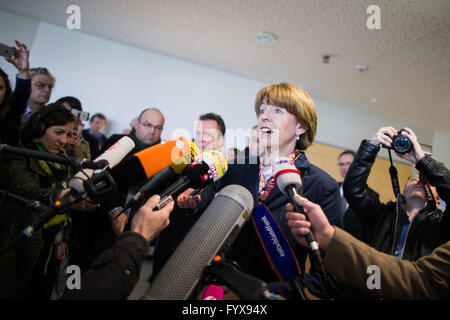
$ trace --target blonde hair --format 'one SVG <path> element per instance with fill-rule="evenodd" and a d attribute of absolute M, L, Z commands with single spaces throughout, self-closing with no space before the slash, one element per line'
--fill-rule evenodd
<path fill-rule="evenodd" d="M 299 138 L 296 144 L 296 148 L 299 150 L 304 151 L 313 143 L 317 128 L 317 112 L 314 104 L 307 92 L 296 86 L 289 83 L 281 83 L 277 84 L 269 85 L 261 89 L 257 94 L 254 106 L 257 117 L 260 113 L 260 106 L 265 102 L 285 109 L 296 117 L 298 121 L 306 131 Z"/>

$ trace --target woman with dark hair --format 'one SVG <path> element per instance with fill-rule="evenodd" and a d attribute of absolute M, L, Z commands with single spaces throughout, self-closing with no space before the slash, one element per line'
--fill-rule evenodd
<path fill-rule="evenodd" d="M 44 299 L 49 298 L 58 275 L 61 262 L 66 259 L 70 220 L 66 212 L 61 212 L 45 223 L 42 229 L 36 230 L 32 238 L 23 240 L 0 258 L 0 299 L 20 299 L 26 297 Z M 4 157 L 0 172 L 0 188 L 26 199 L 39 201 L 46 206 L 55 201 L 65 192 L 69 180 L 72 176 L 72 168 L 63 164 L 33 158 L 15 157 Z M 64 146 L 67 142 L 73 129 L 75 119 L 71 112 L 61 105 L 51 104 L 32 116 L 22 132 L 20 146 L 45 153 L 65 154 Z M 0 250 L 10 248 L 15 242 L 23 229 L 35 221 L 40 213 L 26 208 L 23 204 L 5 197 L 0 214 Z M 79 203 L 75 208 L 80 209 Z"/>
<path fill-rule="evenodd" d="M 26 45 L 16 41 L 17 48 L 15 48 L 15 52 L 13 58 L 4 58 L 18 69 L 18 73 L 16 79 L 16 86 L 13 93 L 11 87 L 7 74 L 0 68 L 0 142 L 8 144 L 13 146 L 18 144 L 18 140 L 20 128 L 20 119 L 26 108 L 28 99 L 31 92 L 31 84 L 29 62 L 29 51 Z"/>

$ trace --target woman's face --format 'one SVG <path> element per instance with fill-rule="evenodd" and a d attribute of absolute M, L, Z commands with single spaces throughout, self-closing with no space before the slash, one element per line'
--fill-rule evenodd
<path fill-rule="evenodd" d="M 0 78 L 0 106 L 3 102 L 4 98 L 6 94 L 6 85 L 3 78 L 1 76 Z"/>
<path fill-rule="evenodd" d="M 64 146 L 68 141 L 74 127 L 74 123 L 70 122 L 65 125 L 52 126 L 46 129 L 45 134 L 41 137 L 39 139 L 41 143 L 48 153 L 58 153 Z"/>
<path fill-rule="evenodd" d="M 285 109 L 264 101 L 260 107 L 260 113 L 258 119 L 258 127 L 261 147 L 270 151 L 270 153 L 277 153 L 281 156 L 286 156 L 295 151 L 295 147 L 298 136 L 304 133 L 306 131 L 301 126 L 294 115 L 290 113 Z"/>

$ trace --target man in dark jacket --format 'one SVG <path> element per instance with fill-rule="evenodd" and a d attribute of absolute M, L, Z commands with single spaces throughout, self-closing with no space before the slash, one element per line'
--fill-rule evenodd
<path fill-rule="evenodd" d="M 142 263 L 149 249 L 149 244 L 158 234 L 163 229 L 169 224 L 169 216 L 173 209 L 174 205 L 173 201 L 169 202 L 165 207 L 160 210 L 154 210 L 160 199 L 159 195 L 155 195 L 146 202 L 132 219 L 130 231 L 120 235 L 112 247 L 104 251 L 83 274 L 80 281 L 81 288 L 77 289 L 67 290 L 63 299 L 68 300 L 109 300 L 126 299 L 136 284 L 139 279 L 139 275 Z"/>
<path fill-rule="evenodd" d="M 116 239 L 116 235 L 111 228 L 110 218 L 108 213 L 111 208 L 106 204 L 100 207 L 91 215 L 78 218 L 80 225 L 80 237 L 78 254 L 72 256 L 72 263 L 81 266 L 82 269 L 86 267 L 102 252 L 113 244 Z M 134 154 L 160 142 L 160 136 L 163 129 L 164 121 L 164 117 L 158 109 L 150 108 L 142 111 L 135 123 L 134 128 L 128 136 L 132 139 L 135 144 L 135 148 L 124 157 L 123 161 Z M 113 134 L 105 143 L 100 153 L 101 154 L 126 135 L 120 134 Z M 125 202 L 127 196 L 126 191 L 119 194 L 121 198 L 118 202 Z"/>
<path fill-rule="evenodd" d="M 406 128 L 400 133 L 392 127 L 383 127 L 378 130 L 371 140 L 363 140 L 356 156 L 344 180 L 344 194 L 351 208 L 360 215 L 369 227 L 368 244 L 378 250 L 398 257 L 405 260 L 415 261 L 424 255 L 428 255 L 437 247 L 450 239 L 450 215 L 434 208 L 440 206 L 436 190 L 443 200 L 448 203 L 450 199 L 450 175 L 448 171 L 443 165 L 424 153 L 415 135 L 411 129 Z M 405 154 L 396 154 L 401 158 L 414 163 L 417 169 L 429 182 L 435 201 L 428 202 L 423 187 L 421 180 L 418 176 L 410 178 L 404 190 L 403 195 L 399 195 L 397 201 L 384 204 L 367 192 L 367 179 L 381 144 L 392 148 L 393 138 L 400 134 L 408 138 L 412 144 L 412 150 Z"/>
<path fill-rule="evenodd" d="M 97 113 L 92 116 L 90 120 L 90 128 L 82 131 L 82 134 L 85 140 L 89 142 L 89 145 L 92 159 L 94 159 L 100 154 L 99 152 L 102 148 L 107 139 L 107 137 L 102 133 L 106 124 L 106 118 L 102 113 Z"/>
<path fill-rule="evenodd" d="M 132 130 L 128 136 L 132 139 L 135 144 L 135 147 L 124 159 L 136 153 L 161 142 L 161 135 L 165 120 L 161 111 L 155 108 L 150 108 L 143 110 L 135 122 Z M 106 141 L 101 150 L 100 155 L 125 135 L 121 134 L 114 134 Z"/>

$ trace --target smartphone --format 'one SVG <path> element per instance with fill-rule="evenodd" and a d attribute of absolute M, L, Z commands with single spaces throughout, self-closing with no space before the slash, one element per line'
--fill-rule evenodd
<path fill-rule="evenodd" d="M 71 111 L 74 116 L 78 119 L 82 121 L 88 121 L 90 116 L 89 112 L 83 112 L 72 108 Z"/>
<path fill-rule="evenodd" d="M 12 58 L 13 57 L 15 53 L 15 49 L 12 47 L 6 45 L 2 43 L 0 43 L 0 55 L 4 57 Z"/>

